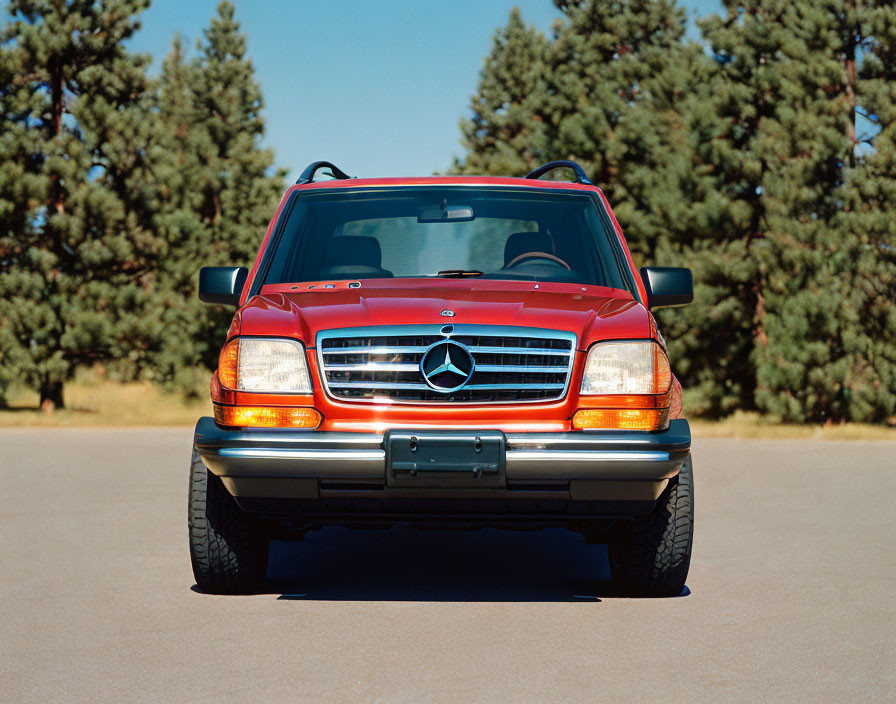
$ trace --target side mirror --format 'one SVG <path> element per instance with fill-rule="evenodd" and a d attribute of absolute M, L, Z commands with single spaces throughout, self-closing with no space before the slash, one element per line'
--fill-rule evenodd
<path fill-rule="evenodd" d="M 198 296 L 201 301 L 207 303 L 238 306 L 241 293 L 249 273 L 245 267 L 202 267 L 199 273 L 199 289 Z"/>
<path fill-rule="evenodd" d="M 689 304 L 693 301 L 693 274 L 688 268 L 658 267 L 642 267 L 640 271 L 648 296 L 647 306 L 649 310 L 668 307 L 677 307 Z"/>

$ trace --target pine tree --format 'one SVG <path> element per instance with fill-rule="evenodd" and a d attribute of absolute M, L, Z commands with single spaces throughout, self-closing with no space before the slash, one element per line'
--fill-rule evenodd
<path fill-rule="evenodd" d="M 149 225 L 156 203 L 146 163 L 152 146 L 153 126 L 148 114 L 145 70 L 149 57 L 129 55 L 123 44 L 139 26 L 136 15 L 148 6 L 148 0 L 109 0 L 99 3 L 49 3 L 32 0 L 13 0 L 7 4 L 10 20 L 2 33 L 0 104 L 0 349 L 3 370 L 0 386 L 14 377 L 37 389 L 44 407 L 63 406 L 63 385 L 78 366 L 115 359 L 132 374 L 140 367 L 149 337 L 143 315 L 155 261 L 165 250 Z"/>
<path fill-rule="evenodd" d="M 893 411 L 892 393 L 875 393 L 874 386 L 892 378 L 894 368 L 883 337 L 889 323 L 892 333 L 892 311 L 874 289 L 892 280 L 892 264 L 864 247 L 874 241 L 855 229 L 859 221 L 847 208 L 865 210 L 860 190 L 882 186 L 880 179 L 866 179 L 862 167 L 883 163 L 876 154 L 856 164 L 855 112 L 861 88 L 855 71 L 859 43 L 871 37 L 862 22 L 869 3 L 760 0 L 726 3 L 730 18 L 709 20 L 703 28 L 720 63 L 713 85 L 713 111 L 722 127 L 703 146 L 703 155 L 712 166 L 727 222 L 723 223 L 716 238 L 717 254 L 707 249 L 707 259 L 742 263 L 727 271 L 715 271 L 721 293 L 717 304 L 749 324 L 756 407 L 782 419 L 802 421 L 880 420 Z"/>
<path fill-rule="evenodd" d="M 838 252 L 836 266 L 846 274 L 839 284 L 844 288 L 842 317 L 849 321 L 851 327 L 840 335 L 842 376 L 835 381 L 844 387 L 844 416 L 854 420 L 896 423 L 896 254 L 896 220 L 893 216 L 893 205 L 896 201 L 896 6 L 886 0 L 863 3 L 858 12 L 861 30 L 854 35 L 858 51 L 855 64 L 845 63 L 848 85 L 852 84 L 854 70 L 858 80 L 846 93 L 855 118 L 851 125 L 860 124 L 860 129 L 848 136 L 855 147 L 845 178 L 844 210 L 835 224 L 849 235 L 849 245 Z M 850 93 L 855 94 L 855 103 L 849 100 Z"/>
<path fill-rule="evenodd" d="M 896 420 L 896 301 L 896 232 L 891 213 L 896 187 L 896 110 L 893 103 L 896 96 L 896 8 L 890 3 L 845 1 L 807 9 L 800 28 L 810 27 L 827 42 L 812 42 L 816 53 L 824 46 L 829 78 L 825 88 L 826 99 L 839 119 L 822 143 L 830 146 L 836 171 L 832 214 L 826 223 L 823 239 L 811 243 L 813 259 L 800 261 L 803 284 L 794 276 L 781 302 L 781 314 L 770 316 L 781 330 L 780 343 L 770 334 L 768 352 L 777 352 L 777 358 L 759 360 L 760 404 L 771 413 L 794 420 L 879 422 Z M 791 342 L 797 334 L 803 339 L 799 347 Z"/>
<path fill-rule="evenodd" d="M 187 62 L 180 39 L 176 39 L 162 71 L 159 103 L 168 146 L 166 157 L 156 166 L 160 181 L 166 185 L 166 206 L 157 221 L 172 251 L 165 261 L 160 289 L 162 319 L 158 325 L 167 331 L 163 345 L 153 358 L 157 376 L 163 380 L 189 390 L 215 366 L 217 354 L 231 316 L 228 310 L 206 306 L 196 300 L 197 268 L 206 265 L 250 265 L 283 190 L 284 170 L 272 174 L 273 153 L 259 146 L 264 133 L 263 101 L 251 61 L 246 57 L 246 39 L 234 17 L 234 6 L 226 1 L 220 4 L 194 60 Z"/>
<path fill-rule="evenodd" d="M 526 25 L 518 8 L 512 8 L 507 25 L 496 32 L 490 54 L 486 57 L 476 94 L 471 99 L 472 118 L 461 120 L 462 143 L 466 151 L 465 160 L 455 162 L 454 172 L 470 174 L 524 175 L 548 159 L 543 117 L 540 111 L 545 102 L 547 40 L 542 32 Z"/>
<path fill-rule="evenodd" d="M 787 104 L 780 92 L 780 78 L 772 76 L 767 56 L 783 43 L 787 34 L 776 22 L 750 24 L 748 33 L 743 23 L 755 23 L 755 15 L 745 19 L 729 6 L 729 19 L 714 17 L 702 24 L 704 35 L 711 43 L 715 61 L 704 82 L 696 86 L 688 117 L 697 163 L 709 166 L 710 182 L 705 188 L 711 208 L 704 211 L 693 231 L 695 236 L 682 253 L 681 261 L 695 271 L 695 304 L 686 309 L 658 314 L 683 363 L 678 370 L 687 388 L 688 407 L 702 414 L 719 415 L 738 409 L 756 408 L 756 346 L 767 342 L 765 303 L 765 275 L 773 265 L 764 231 L 767 225 L 768 175 L 779 172 L 791 157 L 784 144 L 761 130 L 771 125 L 778 108 Z"/>

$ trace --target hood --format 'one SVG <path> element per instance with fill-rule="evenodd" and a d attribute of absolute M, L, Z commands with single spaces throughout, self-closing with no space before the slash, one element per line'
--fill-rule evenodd
<path fill-rule="evenodd" d="M 289 336 L 301 339 L 309 346 L 313 346 L 317 332 L 329 329 L 383 325 L 420 324 L 475 324 L 512 325 L 569 331 L 577 334 L 580 350 L 597 340 L 650 337 L 649 313 L 629 292 L 602 287 L 567 284 L 488 280 L 430 279 L 380 279 L 363 281 L 349 289 L 347 281 L 329 285 L 334 288 L 324 288 L 325 284 L 277 285 L 265 286 L 261 294 L 250 299 L 238 314 L 240 334 Z M 454 311 L 453 317 L 442 315 L 442 311 Z"/>

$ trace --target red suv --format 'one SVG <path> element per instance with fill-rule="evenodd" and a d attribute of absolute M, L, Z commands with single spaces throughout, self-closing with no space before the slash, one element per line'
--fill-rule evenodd
<path fill-rule="evenodd" d="M 691 554 L 693 512 L 689 425 L 680 415 L 682 390 L 670 370 L 664 342 L 650 310 L 690 303 L 694 289 L 689 269 L 646 267 L 638 270 L 606 198 L 574 162 L 551 162 L 522 178 L 448 176 L 420 178 L 351 179 L 329 162 L 314 162 L 284 195 L 252 268 L 208 267 L 200 271 L 199 296 L 205 302 L 238 306 L 210 384 L 215 416 L 200 419 L 195 430 L 189 505 L 190 553 L 198 587 L 211 592 L 247 592 L 262 586 L 271 536 L 297 538 L 326 524 L 534 528 L 560 525 L 581 532 L 589 542 L 608 543 L 613 581 L 621 594 L 676 595 L 683 591 Z M 558 167 L 573 169 L 576 182 L 543 181 L 539 177 Z M 326 167 L 334 178 L 315 182 L 314 175 Z"/>

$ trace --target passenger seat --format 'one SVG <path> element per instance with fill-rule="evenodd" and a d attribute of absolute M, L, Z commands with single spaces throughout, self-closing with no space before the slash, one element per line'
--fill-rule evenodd
<path fill-rule="evenodd" d="M 328 246 L 324 269 L 320 273 L 321 280 L 327 279 L 372 278 L 393 278 L 393 273 L 382 268 L 382 257 L 380 245 L 377 239 L 369 236 L 340 236 L 332 238 Z"/>

